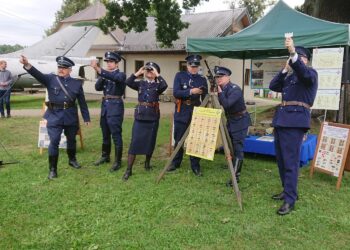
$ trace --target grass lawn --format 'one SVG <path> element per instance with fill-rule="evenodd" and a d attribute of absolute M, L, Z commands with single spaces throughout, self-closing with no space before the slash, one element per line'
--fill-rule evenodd
<path fill-rule="evenodd" d="M 26 95 L 12 94 L 11 97 L 11 109 L 41 109 L 45 98 L 43 96 L 31 95 Z M 87 105 L 88 103 L 89 108 L 100 108 L 101 104 L 101 100 L 87 100 Z M 123 104 L 125 104 L 125 108 L 130 108 L 134 107 L 137 103 L 127 103 L 127 102 Z"/>
<path fill-rule="evenodd" d="M 229 171 L 225 168 L 224 155 L 216 155 L 214 162 L 201 160 L 204 177 L 200 178 L 194 176 L 190 171 L 188 156 L 184 160 L 182 166 L 176 173 L 167 174 L 158 186 L 154 180 L 163 168 L 167 158 L 170 118 L 162 118 L 159 129 L 156 149 L 152 163 L 154 171 L 146 172 L 143 168 L 144 155 L 136 158 L 133 175 L 126 183 L 121 180 L 126 164 L 126 155 L 130 139 L 133 119 L 126 118 L 123 126 L 124 144 L 123 169 L 114 174 L 107 172 L 110 166 L 94 167 L 91 163 L 100 156 L 101 134 L 97 117 L 93 117 L 91 127 L 83 127 L 86 148 L 78 151 L 77 158 L 85 166 L 78 171 L 68 166 L 66 153 L 61 150 L 58 169 L 59 179 L 52 181 L 47 180 L 48 169 L 47 150 L 41 156 L 37 148 L 38 118 L 13 118 L 0 121 L 0 139 L 12 156 L 21 162 L 15 165 L 5 165 L 0 170 L 0 249 L 338 249 L 350 249 L 350 219 L 349 206 L 350 178 L 347 172 L 344 177 L 341 190 L 335 191 L 336 178 L 317 172 L 313 179 L 309 179 L 309 166 L 301 169 L 299 184 L 299 200 L 292 214 L 282 217 L 275 214 L 281 203 L 272 200 L 269 196 L 281 190 L 275 158 L 247 154 L 239 186 L 242 193 L 244 210 L 240 211 L 232 190 L 226 187 L 225 183 L 229 176 Z M 0 160 L 7 161 L 11 159 L 0 148 Z"/>

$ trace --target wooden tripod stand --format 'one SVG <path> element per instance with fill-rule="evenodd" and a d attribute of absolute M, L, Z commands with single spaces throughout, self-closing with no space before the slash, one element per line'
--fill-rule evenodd
<path fill-rule="evenodd" d="M 223 144 L 225 156 L 228 165 L 230 170 L 232 179 L 233 189 L 236 195 L 237 201 L 239 205 L 241 210 L 243 209 L 242 204 L 242 199 L 240 191 L 237 182 L 234 168 L 232 163 L 233 147 L 228 131 L 225 125 L 225 119 L 222 114 L 219 127 L 219 133 L 221 137 Z M 170 166 L 174 158 L 180 149 L 183 145 L 190 131 L 190 126 L 189 126 L 181 139 L 175 149 L 171 155 L 164 168 L 159 175 L 157 179 L 158 184 Z M 216 93 L 211 93 L 206 95 L 200 107 L 208 107 L 218 109 L 223 109 L 220 104 Z"/>

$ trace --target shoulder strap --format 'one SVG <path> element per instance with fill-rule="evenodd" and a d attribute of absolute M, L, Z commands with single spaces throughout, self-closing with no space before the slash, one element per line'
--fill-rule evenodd
<path fill-rule="evenodd" d="M 71 96 L 68 92 L 66 88 L 64 86 L 60 80 L 58 76 L 56 76 L 56 78 L 61 88 L 66 95 L 66 97 L 67 95 L 69 99 L 73 102 L 74 102 L 73 98 Z"/>

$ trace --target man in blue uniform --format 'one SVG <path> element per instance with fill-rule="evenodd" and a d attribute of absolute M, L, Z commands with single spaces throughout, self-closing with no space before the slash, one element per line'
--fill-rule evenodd
<path fill-rule="evenodd" d="M 273 122 L 275 141 L 275 148 L 278 167 L 283 190 L 281 193 L 271 196 L 275 200 L 284 200 L 284 202 L 277 212 L 280 215 L 286 215 L 292 211 L 298 196 L 297 191 L 298 175 L 300 163 L 300 152 L 303 139 L 305 133 L 310 127 L 311 114 L 310 109 L 313 104 L 315 98 L 318 85 L 318 79 L 317 72 L 306 64 L 310 61 L 310 52 L 306 49 L 302 47 L 295 47 L 292 38 L 286 38 L 285 45 L 289 52 L 290 56 L 283 70 L 274 77 L 270 84 L 270 89 L 274 91 L 282 93 L 282 102 L 277 108 L 274 117 Z"/>
<path fill-rule="evenodd" d="M 111 136 L 115 146 L 115 160 L 110 170 L 112 172 L 116 171 L 121 168 L 121 163 L 123 147 L 122 132 L 122 127 L 124 112 L 124 103 L 122 97 L 124 94 L 126 85 L 125 81 L 127 76 L 117 68 L 122 56 L 115 52 L 106 52 L 104 61 L 107 63 L 106 69 L 103 69 L 98 66 L 96 60 L 91 61 L 91 65 L 99 76 L 94 88 L 98 91 L 103 91 L 103 95 L 101 107 L 100 125 L 101 127 L 103 139 L 102 148 L 102 154 L 100 159 L 95 162 L 96 166 L 110 161 L 111 143 Z"/>
<path fill-rule="evenodd" d="M 231 72 L 228 68 L 216 66 L 214 69 L 215 77 L 216 81 L 218 85 L 218 95 L 220 104 L 223 106 L 227 120 L 227 127 L 233 147 L 234 151 L 234 159 L 233 164 L 235 171 L 237 182 L 239 181 L 241 170 L 242 170 L 244 153 L 243 152 L 243 143 L 248 131 L 248 128 L 251 124 L 250 116 L 246 109 L 245 103 L 242 91 L 240 87 L 236 84 L 230 82 L 230 78 Z M 232 180 L 230 179 L 227 184 L 232 186 Z"/>
<path fill-rule="evenodd" d="M 190 55 L 186 57 L 187 65 L 187 71 L 179 72 L 175 76 L 173 88 L 173 94 L 176 99 L 176 102 L 174 118 L 174 126 L 175 148 L 190 124 L 194 106 L 200 106 L 201 102 L 204 98 L 208 91 L 206 78 L 198 74 L 201 57 L 200 55 Z M 173 171 L 180 167 L 183 156 L 183 149 L 182 147 L 173 160 L 171 165 L 167 171 Z M 190 156 L 191 167 L 193 172 L 197 177 L 202 175 L 200 168 L 200 158 Z"/>
<path fill-rule="evenodd" d="M 78 101 L 85 124 L 89 126 L 90 120 L 89 113 L 85 98 L 81 80 L 75 79 L 69 76 L 75 63 L 68 58 L 63 56 L 57 57 L 58 71 L 57 75 L 53 74 L 43 74 L 29 63 L 27 58 L 25 56 L 21 56 L 20 63 L 24 64 L 24 69 L 47 88 L 49 101 L 46 104 L 48 108 L 43 117 L 47 120 L 47 128 L 50 140 L 49 149 L 49 179 L 57 178 L 57 166 L 59 151 L 58 149 L 63 129 L 65 135 L 67 138 L 67 152 L 69 160 L 69 165 L 76 169 L 81 168 L 76 159 L 76 135 L 79 128 L 79 124 L 76 100 Z"/>

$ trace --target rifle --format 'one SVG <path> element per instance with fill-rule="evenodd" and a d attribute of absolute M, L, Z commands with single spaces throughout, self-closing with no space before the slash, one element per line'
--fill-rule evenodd
<path fill-rule="evenodd" d="M 207 60 L 204 60 L 206 66 L 208 70 L 208 75 L 206 76 L 210 84 L 210 91 L 213 92 L 217 92 L 217 84 L 211 70 L 208 65 Z"/>

